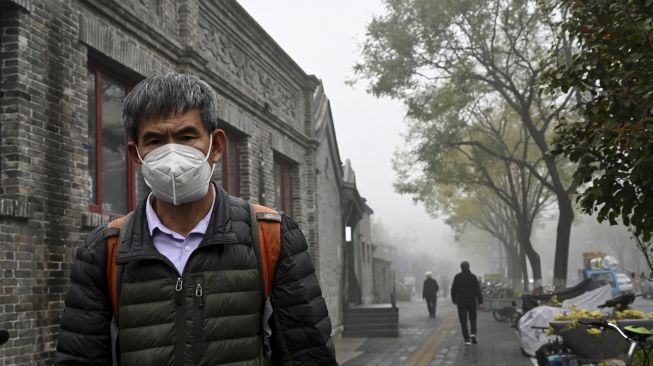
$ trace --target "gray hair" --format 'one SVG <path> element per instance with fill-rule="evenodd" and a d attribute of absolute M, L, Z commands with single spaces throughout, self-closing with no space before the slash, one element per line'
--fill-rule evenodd
<path fill-rule="evenodd" d="M 182 114 L 194 109 L 199 109 L 206 130 L 210 133 L 218 127 L 218 110 L 216 93 L 210 85 L 193 75 L 170 72 L 168 73 L 147 78 L 138 83 L 128 94 L 123 103 L 122 113 L 124 128 L 127 134 L 133 141 L 137 142 L 138 124 L 144 119 L 157 119 Z"/>

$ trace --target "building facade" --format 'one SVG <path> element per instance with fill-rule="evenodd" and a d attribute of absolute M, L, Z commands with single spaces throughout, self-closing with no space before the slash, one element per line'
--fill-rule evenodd
<path fill-rule="evenodd" d="M 196 74 L 211 84 L 219 95 L 221 128 L 229 134 L 228 148 L 214 176 L 229 193 L 288 212 L 296 219 L 308 239 L 309 248 L 336 331 L 340 330 L 347 283 L 341 270 L 345 256 L 344 228 L 361 219 L 348 215 L 344 178 L 328 103 L 317 78 L 306 74 L 234 0 L 3 0 L 0 4 L 0 328 L 9 330 L 12 339 L 1 348 L 0 363 L 4 365 L 47 365 L 53 354 L 74 251 L 90 230 L 135 208 L 147 192 L 138 171 L 127 158 L 126 137 L 122 128 L 120 111 L 122 99 L 134 84 L 148 76 L 173 70 Z"/>
<path fill-rule="evenodd" d="M 375 243 L 372 257 L 373 265 L 373 275 L 374 281 L 373 290 L 375 303 L 391 303 L 395 288 L 394 286 L 396 278 L 395 263 L 397 255 L 396 247 L 392 246 Z"/>

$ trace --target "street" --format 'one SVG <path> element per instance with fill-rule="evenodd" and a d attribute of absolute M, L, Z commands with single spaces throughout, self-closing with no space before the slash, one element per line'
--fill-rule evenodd
<path fill-rule="evenodd" d="M 643 311 L 646 314 L 653 312 L 653 299 L 645 299 L 645 298 L 641 296 L 637 296 L 634 303 L 633 302 L 632 308 L 635 309 Z"/>
<path fill-rule="evenodd" d="M 364 366 L 369 365 L 392 366 L 396 365 L 411 366 L 439 366 L 443 365 L 456 366 L 473 365 L 494 366 L 528 366 L 536 364 L 531 359 L 521 355 L 518 341 L 512 328 L 506 323 L 500 323 L 494 320 L 490 312 L 478 311 L 478 345 L 465 346 L 460 335 L 460 327 L 455 309 L 448 299 L 439 298 L 436 319 L 428 319 L 425 303 L 417 301 L 399 303 L 399 316 L 400 336 L 396 338 L 348 338 L 340 337 L 335 340 L 338 361 L 341 366 Z M 646 313 L 653 312 L 653 299 L 638 297 L 632 307 Z"/>
<path fill-rule="evenodd" d="M 465 346 L 460 333 L 460 327 L 454 305 L 447 299 L 439 299 L 438 303 L 436 319 L 429 319 L 425 304 L 418 301 L 399 303 L 399 316 L 400 336 L 396 338 L 336 338 L 336 350 L 339 364 L 343 366 L 353 366 L 376 365 L 386 366 L 397 365 L 414 366 L 431 365 L 435 366 L 446 365 L 460 366 L 465 365 L 481 365 L 488 366 L 495 365 L 528 366 L 532 365 L 531 359 L 521 356 L 518 342 L 513 330 L 507 323 L 500 323 L 494 320 L 490 312 L 478 311 L 478 345 Z"/>

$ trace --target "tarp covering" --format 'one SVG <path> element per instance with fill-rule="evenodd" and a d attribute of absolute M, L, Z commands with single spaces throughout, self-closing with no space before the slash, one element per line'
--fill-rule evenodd
<path fill-rule="evenodd" d="M 566 300 L 562 302 L 562 308 L 566 310 L 570 308 L 572 304 L 581 309 L 597 309 L 599 305 L 601 305 L 612 298 L 612 291 L 610 285 L 606 285 L 580 295 L 574 298 Z"/>
<path fill-rule="evenodd" d="M 547 336 L 542 328 L 547 328 L 550 322 L 554 319 L 555 315 L 568 311 L 572 304 L 576 305 L 578 308 L 594 310 L 611 298 L 611 288 L 608 284 L 596 289 L 582 294 L 574 298 L 568 299 L 563 302 L 563 307 L 542 306 L 538 306 L 525 313 L 520 319 L 517 326 L 520 343 L 522 350 L 529 355 L 534 356 L 536 351 L 542 346 L 556 338 L 556 335 Z"/>
<path fill-rule="evenodd" d="M 556 339 L 556 336 L 547 336 L 544 331 L 549 325 L 549 321 L 553 319 L 555 315 L 562 313 L 564 311 L 561 307 L 543 306 L 538 306 L 525 313 L 520 319 L 518 323 L 518 331 L 520 343 L 522 350 L 529 355 L 534 356 L 536 351 L 543 345 Z"/>
<path fill-rule="evenodd" d="M 576 297 L 584 293 L 597 287 L 597 284 L 590 279 L 587 279 L 574 286 L 561 291 L 550 294 L 536 295 L 522 295 L 522 311 L 525 313 L 541 304 L 549 302 L 552 296 L 555 294 L 559 302 Z"/>

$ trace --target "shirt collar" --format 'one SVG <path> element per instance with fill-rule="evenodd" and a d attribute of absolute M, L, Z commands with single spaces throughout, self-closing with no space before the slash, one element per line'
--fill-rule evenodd
<path fill-rule="evenodd" d="M 183 240 L 184 237 L 166 227 L 160 220 L 153 208 L 151 202 L 151 197 L 152 193 L 149 193 L 146 202 L 146 214 L 150 235 L 153 236 L 156 229 L 177 239 Z M 210 184 L 213 195 L 213 200 L 208 212 L 188 234 L 205 234 L 209 224 L 216 198 L 216 191 L 214 185 Z"/>

